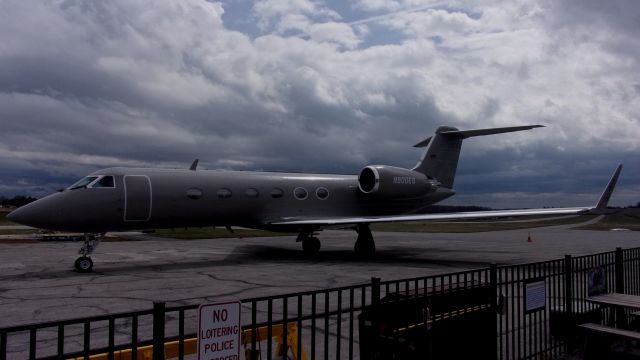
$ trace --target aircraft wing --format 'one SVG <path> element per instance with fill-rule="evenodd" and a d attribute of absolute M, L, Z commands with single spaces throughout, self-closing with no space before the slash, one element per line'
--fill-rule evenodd
<path fill-rule="evenodd" d="M 410 215 L 384 216 L 356 217 L 332 218 L 318 218 L 310 219 L 292 218 L 286 219 L 272 223 L 272 225 L 308 225 L 327 226 L 366 223 L 402 222 L 415 221 L 434 221 L 451 220 L 474 219 L 505 217 L 512 217 L 534 215 L 565 215 L 585 213 L 589 213 L 590 208 L 546 208 L 541 209 L 506 210 L 494 211 L 459 212 L 455 213 L 420 214 Z"/>
<path fill-rule="evenodd" d="M 623 165 L 619 164 L 595 206 L 564 208 L 544 208 L 538 209 L 504 210 L 448 213 L 426 214 L 418 214 L 383 216 L 341 217 L 311 218 L 302 218 L 298 217 L 284 218 L 271 223 L 271 225 L 281 225 L 316 226 L 320 227 L 327 226 L 334 226 L 367 223 L 375 223 L 417 221 L 457 220 L 468 219 L 475 219 L 505 217 L 514 217 L 536 215 L 560 215 L 583 214 L 602 214 L 606 208 L 620 173 Z"/>

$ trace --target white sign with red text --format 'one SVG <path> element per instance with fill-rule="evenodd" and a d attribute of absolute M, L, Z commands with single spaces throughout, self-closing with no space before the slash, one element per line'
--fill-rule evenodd
<path fill-rule="evenodd" d="M 240 321 L 241 307 L 241 302 L 230 302 L 226 303 L 204 304 L 199 307 L 198 351 L 198 360 L 240 360 L 240 347 L 241 325 Z"/>

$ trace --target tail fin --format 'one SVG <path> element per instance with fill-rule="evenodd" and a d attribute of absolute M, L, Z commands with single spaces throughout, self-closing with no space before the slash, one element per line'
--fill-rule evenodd
<path fill-rule="evenodd" d="M 442 126 L 438 128 L 433 136 L 426 139 L 413 146 L 416 147 L 427 147 L 421 159 L 413 170 L 423 173 L 430 177 L 437 179 L 442 186 L 452 189 L 462 143 L 462 140 L 469 137 L 480 136 L 533 129 L 533 128 L 544 127 L 541 125 L 530 125 L 526 126 L 507 127 L 460 131 L 452 127 Z"/>

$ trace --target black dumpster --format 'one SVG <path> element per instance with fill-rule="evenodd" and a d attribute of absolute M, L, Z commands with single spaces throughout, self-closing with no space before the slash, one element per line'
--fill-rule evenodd
<path fill-rule="evenodd" d="M 359 316 L 360 358 L 366 360 L 403 359 L 494 358 L 496 349 L 495 314 L 490 305 L 489 285 L 483 284 L 461 286 L 454 284 L 450 286 L 441 286 L 410 292 L 392 293 L 381 299 L 380 304 L 367 307 Z"/>

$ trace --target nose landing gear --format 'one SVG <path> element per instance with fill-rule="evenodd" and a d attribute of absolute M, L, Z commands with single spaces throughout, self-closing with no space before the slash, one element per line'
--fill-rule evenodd
<path fill-rule="evenodd" d="M 74 264 L 74 268 L 79 272 L 91 272 L 93 267 L 93 262 L 90 256 L 93 252 L 98 246 L 104 234 L 92 234 L 84 233 L 84 243 L 78 253 L 83 256 L 77 258 Z"/>
<path fill-rule="evenodd" d="M 88 272 L 92 271 L 93 263 L 92 259 L 90 257 L 86 256 L 82 256 L 78 258 L 77 258 L 74 264 L 75 269 L 79 272 Z"/>

